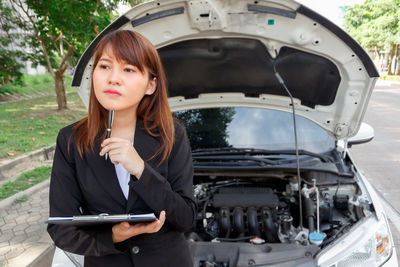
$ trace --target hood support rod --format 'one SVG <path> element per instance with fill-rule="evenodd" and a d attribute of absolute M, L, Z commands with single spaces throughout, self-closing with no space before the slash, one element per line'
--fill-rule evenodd
<path fill-rule="evenodd" d="M 287 93 L 290 98 L 292 107 L 293 121 L 294 132 L 295 142 L 296 160 L 297 170 L 298 190 L 299 199 L 300 227 L 302 231 L 303 229 L 303 214 L 301 190 L 301 184 L 300 167 L 299 158 L 298 141 L 297 134 L 296 119 L 295 108 L 293 99 L 292 95 L 286 85 L 284 81 L 277 70 L 276 65 L 278 55 L 278 51 L 276 49 L 275 51 L 276 55 L 273 62 L 273 68 L 274 74 L 276 77 L 278 81 L 283 87 Z"/>

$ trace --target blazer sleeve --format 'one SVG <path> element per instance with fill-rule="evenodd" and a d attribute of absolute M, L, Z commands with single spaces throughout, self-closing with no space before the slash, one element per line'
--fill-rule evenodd
<path fill-rule="evenodd" d="M 175 138 L 175 142 L 170 156 L 168 159 L 168 176 L 164 177 L 153 168 L 149 163 L 145 161 L 145 168 L 139 180 L 134 179 L 132 186 L 133 190 L 144 200 L 149 207 L 157 213 L 159 213 L 164 209 L 166 213 L 166 222 L 175 229 L 182 232 L 188 231 L 193 225 L 196 213 L 196 204 L 193 193 L 193 166 L 191 150 L 188 138 L 182 125 L 175 124 L 176 133 Z"/>
<path fill-rule="evenodd" d="M 80 215 L 80 208 L 82 204 L 82 194 L 76 176 L 75 160 L 73 158 L 73 146 L 69 145 L 70 151 L 68 151 L 68 138 L 70 134 L 65 133 L 65 128 L 59 132 L 57 139 L 50 184 L 50 192 L 49 196 L 50 206 L 50 217 L 56 217 Z M 112 240 L 111 226 L 85 227 L 81 227 L 61 225 L 49 224 L 47 230 L 57 247 L 70 252 L 87 256 L 100 256 L 112 254 L 118 254 L 122 252 L 116 248 Z"/>

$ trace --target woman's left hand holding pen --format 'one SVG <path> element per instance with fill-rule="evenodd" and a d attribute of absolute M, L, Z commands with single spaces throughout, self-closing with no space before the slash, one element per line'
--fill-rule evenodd
<path fill-rule="evenodd" d="M 138 179 L 139 179 L 143 172 L 144 168 L 144 161 L 139 155 L 134 148 L 131 141 L 116 137 L 113 137 L 106 139 L 102 142 L 101 147 L 100 156 L 104 156 L 108 152 L 109 157 L 112 163 L 115 164 L 121 163 L 124 168 Z"/>

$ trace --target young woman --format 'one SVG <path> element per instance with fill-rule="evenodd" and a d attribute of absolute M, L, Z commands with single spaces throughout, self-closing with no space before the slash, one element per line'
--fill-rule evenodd
<path fill-rule="evenodd" d="M 133 266 L 137 267 L 148 266 L 193 266 L 188 247 L 183 232 L 191 228 L 195 214 L 195 204 L 193 196 L 193 169 L 189 142 L 183 127 L 174 121 L 168 106 L 165 74 L 158 53 L 152 44 L 140 34 L 130 31 L 117 31 L 105 35 L 98 44 L 94 52 L 94 59 L 88 116 L 80 121 L 60 130 L 57 140 L 50 185 L 50 217 L 71 216 L 85 214 L 122 214 L 131 213 L 138 214 L 154 212 L 160 218 L 153 223 L 129 225 L 126 221 L 115 225 L 88 226 L 80 227 L 50 224 L 47 230 L 57 246 L 67 251 L 85 256 L 85 266 Z M 110 138 L 106 138 L 107 119 L 109 110 L 114 110 L 114 119 Z M 107 152 L 109 159 L 104 159 Z"/>

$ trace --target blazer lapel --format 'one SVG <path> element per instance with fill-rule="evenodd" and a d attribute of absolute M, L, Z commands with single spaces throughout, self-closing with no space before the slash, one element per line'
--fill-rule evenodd
<path fill-rule="evenodd" d="M 95 177 L 98 184 L 105 190 L 103 191 L 109 192 L 110 197 L 121 205 L 118 209 L 124 210 L 126 206 L 126 200 L 119 183 L 116 173 L 114 164 L 112 164 L 110 160 L 105 160 L 105 157 L 99 156 L 101 140 L 96 140 L 93 153 L 89 153 L 87 156 L 88 161 L 87 161 L 91 169 L 95 173 Z"/>
<path fill-rule="evenodd" d="M 134 147 L 137 152 L 144 161 L 148 161 L 155 152 L 158 144 L 156 140 L 148 134 L 144 128 L 143 121 L 138 117 L 136 124 L 134 139 Z M 129 195 L 126 210 L 127 213 L 131 211 L 135 204 L 137 200 L 138 196 L 134 190 L 133 191 L 132 181 L 136 180 L 137 178 L 131 175 L 131 181 L 129 184 Z"/>
<path fill-rule="evenodd" d="M 144 127 L 144 124 L 142 120 L 138 118 L 137 120 L 134 139 L 134 148 L 144 161 L 148 161 L 155 152 L 158 147 L 158 143 L 155 138 L 154 138 L 148 134 Z"/>

